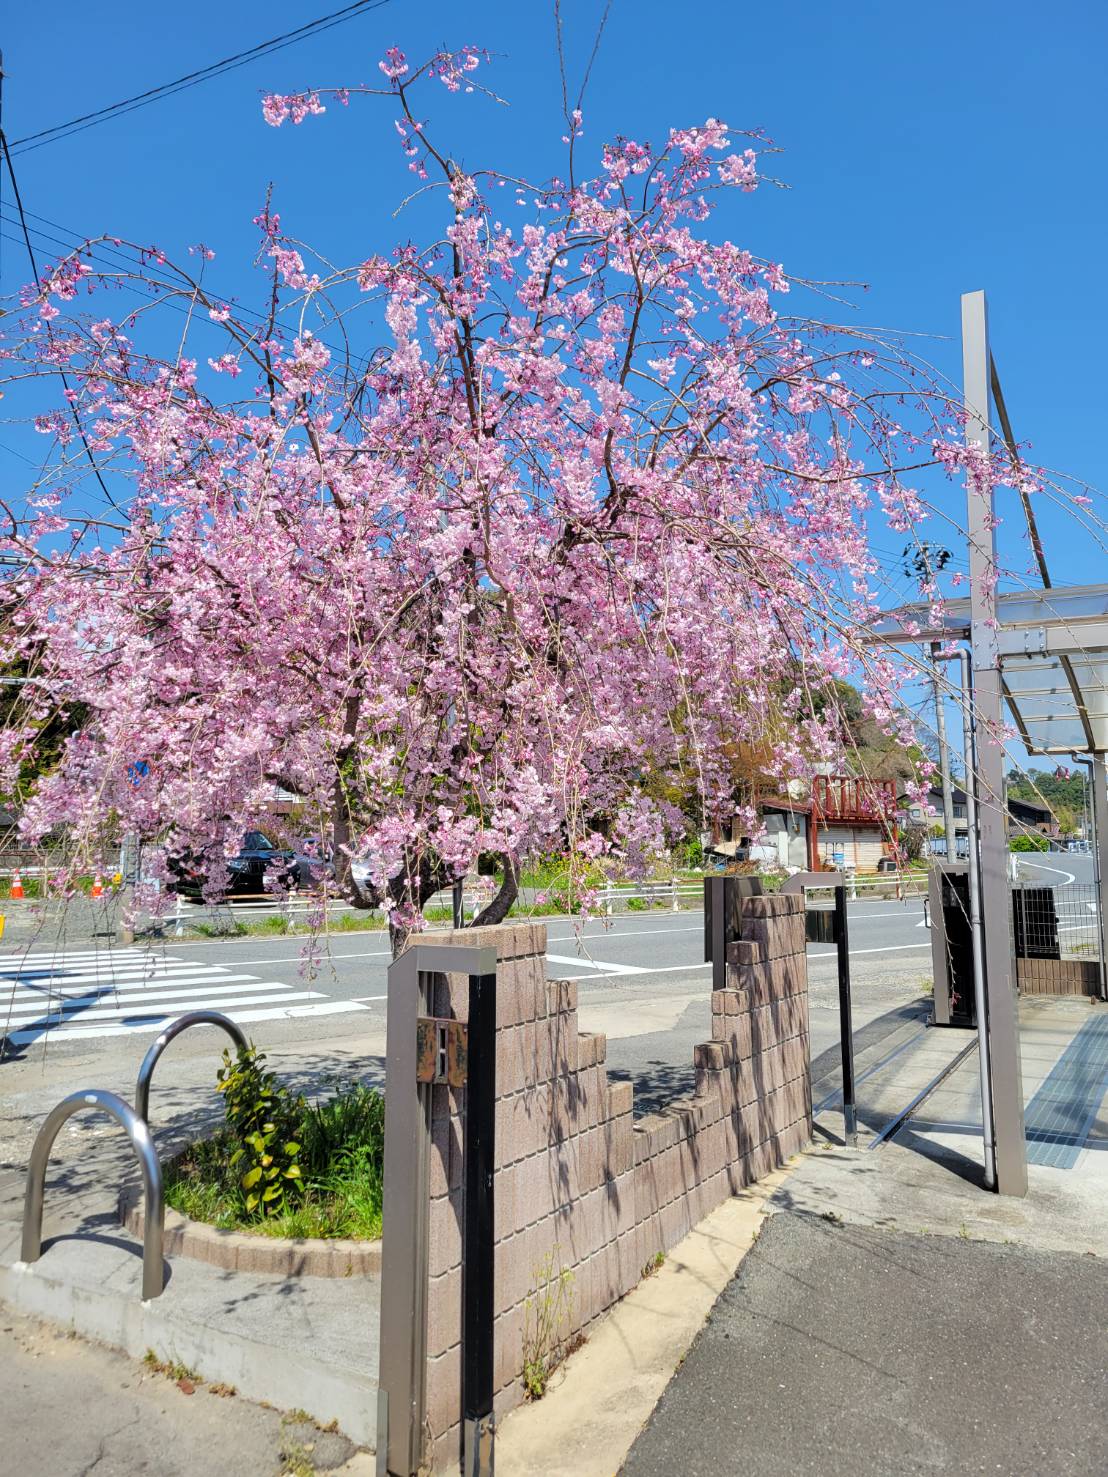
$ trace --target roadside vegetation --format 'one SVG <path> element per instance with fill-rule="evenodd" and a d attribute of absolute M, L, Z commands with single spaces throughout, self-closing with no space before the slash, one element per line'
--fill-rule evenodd
<path fill-rule="evenodd" d="M 216 1081 L 225 1102 L 225 1124 L 215 1135 L 190 1145 L 165 1166 L 166 1204 L 185 1216 L 223 1228 L 282 1238 L 339 1238 L 372 1239 L 380 1236 L 383 1178 L 384 1106 L 381 1094 L 360 1084 L 343 1084 L 331 1098 L 313 1104 L 289 1093 L 264 1066 L 265 1056 L 251 1046 L 233 1056 L 226 1050 Z"/>

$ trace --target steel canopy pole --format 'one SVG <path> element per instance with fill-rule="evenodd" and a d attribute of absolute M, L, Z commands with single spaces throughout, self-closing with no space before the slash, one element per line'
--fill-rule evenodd
<path fill-rule="evenodd" d="M 980 867 L 979 834 L 974 783 L 967 783 L 966 794 L 968 858 L 968 889 L 973 958 L 973 977 L 977 1029 L 985 1179 L 986 1187 L 992 1189 L 996 1184 L 996 1152 L 992 1118 L 992 1075 L 984 962 L 985 946 L 980 907 Z M 973 712 L 973 688 L 971 659 L 964 647 L 957 652 L 961 671 L 964 763 L 967 776 L 973 776 L 977 766 L 977 750 Z"/>
<path fill-rule="evenodd" d="M 843 1086 L 844 1137 L 847 1144 L 856 1146 L 858 1140 L 850 977 L 848 923 L 846 901 L 846 887 L 840 882 L 834 889 L 834 922 L 836 940 Z"/>
<path fill-rule="evenodd" d="M 1014 986 L 1008 916 L 1007 842 L 1004 791 L 1003 699 L 996 615 L 996 562 L 993 487 L 989 468 L 990 364 L 985 292 L 964 293 L 961 300 L 967 448 L 980 448 L 986 459 L 979 488 L 972 475 L 967 477 L 967 525 L 970 561 L 970 632 L 978 741 L 976 772 L 966 780 L 975 790 L 980 842 L 980 900 L 984 941 L 984 963 L 997 1191 L 1020 1197 L 1027 1192 L 1027 1168 L 1017 1002 Z"/>
<path fill-rule="evenodd" d="M 1108 999 L 1108 885 L 1108 775 L 1104 753 L 1094 753 L 1089 767 L 1092 795 L 1092 849 L 1094 856 L 1094 875 L 1097 892 L 1097 907 L 1099 931 L 1100 977 L 1101 999 Z"/>

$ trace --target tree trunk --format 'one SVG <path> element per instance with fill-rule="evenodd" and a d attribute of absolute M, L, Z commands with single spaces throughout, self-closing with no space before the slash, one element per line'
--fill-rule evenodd
<path fill-rule="evenodd" d="M 502 854 L 503 870 L 503 879 L 499 890 L 486 907 L 472 920 L 471 927 L 478 927 L 497 924 L 503 922 L 517 898 L 519 889 L 520 869 L 518 861 L 506 854 Z"/>

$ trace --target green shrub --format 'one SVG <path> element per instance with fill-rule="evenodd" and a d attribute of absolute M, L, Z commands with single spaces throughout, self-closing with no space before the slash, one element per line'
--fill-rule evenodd
<path fill-rule="evenodd" d="M 265 1058 L 251 1046 L 232 1059 L 227 1051 L 217 1076 L 226 1107 L 226 1126 L 212 1138 L 192 1144 L 165 1167 L 166 1203 L 184 1215 L 222 1228 L 245 1229 L 268 1236 L 374 1238 L 380 1234 L 383 1193 L 384 1102 L 381 1094 L 360 1084 L 341 1085 L 331 1098 L 313 1104 L 289 1094 L 263 1066 Z"/>
<path fill-rule="evenodd" d="M 1011 851 L 1024 853 L 1029 852 L 1041 852 L 1049 850 L 1049 842 L 1046 837 L 1033 833 L 1025 833 L 1017 835 L 1011 839 L 1009 845 Z"/>
<path fill-rule="evenodd" d="M 285 1209 L 289 1197 L 301 1191 L 300 1145 L 294 1136 L 297 1120 L 303 1110 L 302 1099 L 292 1100 L 287 1091 L 262 1065 L 267 1058 L 252 1045 L 238 1050 L 233 1060 L 229 1050 L 223 1052 L 223 1063 L 217 1073 L 218 1090 L 224 1095 L 226 1124 L 235 1145 L 228 1162 L 230 1167 L 245 1165 L 239 1183 L 245 1195 L 244 1204 L 247 1214 L 276 1215 Z"/>

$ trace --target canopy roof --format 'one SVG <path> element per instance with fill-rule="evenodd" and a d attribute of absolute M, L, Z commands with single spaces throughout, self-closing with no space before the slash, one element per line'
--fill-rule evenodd
<path fill-rule="evenodd" d="M 1028 752 L 1038 755 L 1108 752 L 1108 584 L 997 593 L 997 638 L 1004 694 L 1015 725 Z M 945 602 L 941 624 L 935 625 L 929 605 L 906 606 L 879 617 L 871 629 L 872 641 L 894 644 L 971 639 L 970 602 L 965 598 Z"/>

